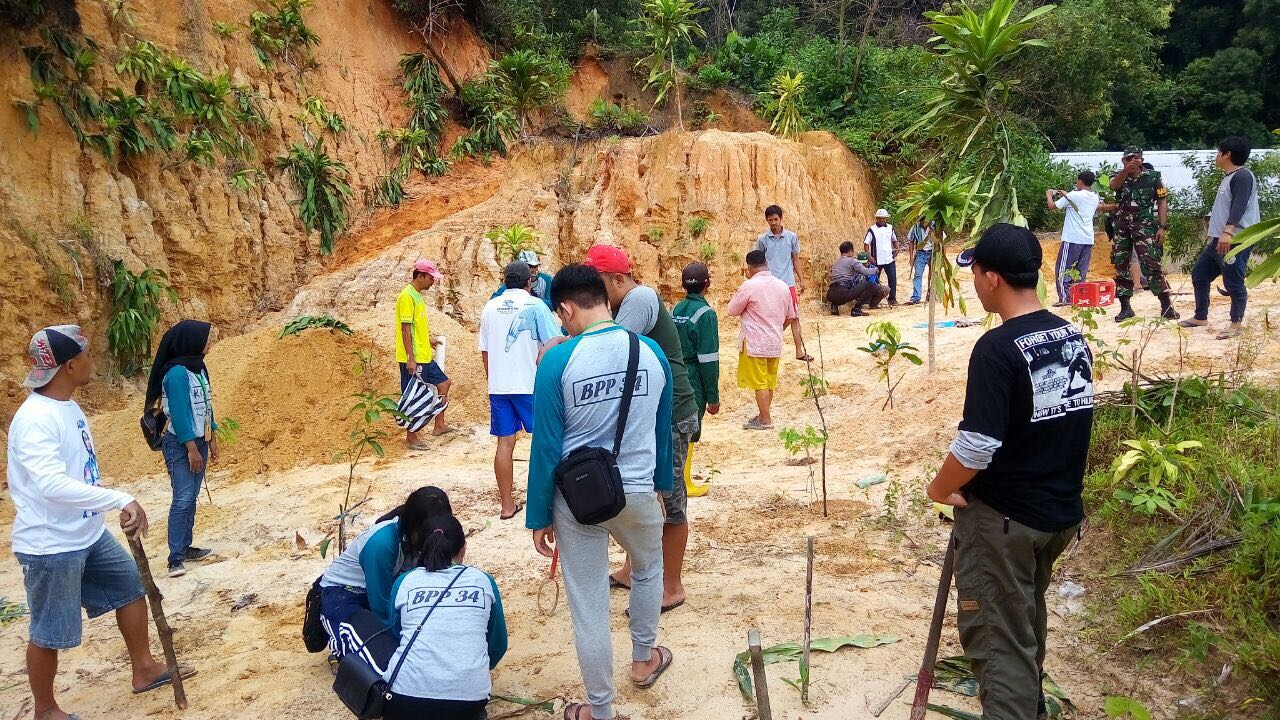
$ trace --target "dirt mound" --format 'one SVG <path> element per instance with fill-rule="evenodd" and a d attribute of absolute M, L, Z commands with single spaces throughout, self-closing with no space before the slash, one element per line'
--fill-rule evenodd
<path fill-rule="evenodd" d="M 364 333 L 349 335 L 316 329 L 278 340 L 278 327 L 264 327 L 253 332 L 216 343 L 207 360 L 214 382 L 214 403 L 217 419 L 233 418 L 240 426 L 233 443 L 224 444 L 221 464 L 215 468 L 237 478 L 270 473 L 306 464 L 335 463 L 335 454 L 344 450 L 358 421 L 350 414 L 357 394 L 371 390 L 398 396 L 398 379 L 391 355 L 389 332 L 385 344 Z M 136 424 L 140 397 L 127 408 L 95 417 L 93 425 L 104 467 L 114 477 L 135 477 L 164 471 L 160 454 L 149 451 L 139 436 Z M 472 390 L 473 376 L 460 352 L 456 372 L 465 391 L 450 415 L 460 421 L 474 420 L 479 409 Z M 388 421 L 383 429 L 390 435 L 383 446 L 390 457 L 403 454 L 398 428 Z"/>

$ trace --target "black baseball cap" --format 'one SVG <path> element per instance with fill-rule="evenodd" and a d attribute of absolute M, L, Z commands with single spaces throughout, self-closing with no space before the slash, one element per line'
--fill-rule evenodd
<path fill-rule="evenodd" d="M 1032 280 L 1038 276 L 1042 263 L 1042 249 L 1036 236 L 1029 229 L 1006 223 L 998 223 L 984 231 L 976 245 L 961 252 L 956 263 L 961 267 L 969 267 L 977 263 L 985 270 L 998 272 L 1015 280 Z"/>
<path fill-rule="evenodd" d="M 504 270 L 504 283 L 509 287 L 520 288 L 527 284 L 532 276 L 532 271 L 527 263 L 520 261 L 515 261 L 508 264 Z"/>
<path fill-rule="evenodd" d="M 711 277 L 708 267 L 702 263 L 695 262 L 688 265 L 682 270 L 682 285 L 686 290 L 693 289 L 700 289 L 710 282 Z"/>

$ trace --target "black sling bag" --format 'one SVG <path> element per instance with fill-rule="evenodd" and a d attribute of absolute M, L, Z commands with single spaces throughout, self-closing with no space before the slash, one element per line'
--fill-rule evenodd
<path fill-rule="evenodd" d="M 613 451 L 598 447 L 580 447 L 569 453 L 555 468 L 554 475 L 556 485 L 577 522 L 584 525 L 595 525 L 616 517 L 627 505 L 620 472 L 617 461 L 638 376 L 639 350 L 640 341 L 637 335 L 627 330 L 629 338 L 629 356 L 623 387 Z"/>

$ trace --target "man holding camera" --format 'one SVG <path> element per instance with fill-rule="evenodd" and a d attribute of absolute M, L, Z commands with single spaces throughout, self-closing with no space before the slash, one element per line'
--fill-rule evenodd
<path fill-rule="evenodd" d="M 1055 308 L 1070 305 L 1070 288 L 1074 283 L 1086 281 L 1094 242 L 1093 223 L 1094 214 L 1100 203 L 1100 197 L 1091 188 L 1096 180 L 1096 174 L 1087 170 L 1078 174 L 1074 190 L 1067 192 L 1052 189 L 1046 191 L 1046 202 L 1050 210 L 1065 210 L 1064 226 L 1061 235 L 1061 244 L 1055 268 L 1056 286 L 1058 298 Z"/>
<path fill-rule="evenodd" d="M 1112 250 L 1112 261 L 1115 267 L 1116 294 L 1122 308 L 1115 318 L 1116 323 L 1135 316 L 1131 306 L 1134 285 L 1130 264 L 1131 256 L 1136 253 L 1143 272 L 1147 275 L 1150 290 L 1160 300 L 1162 318 L 1178 319 L 1179 315 L 1172 305 L 1169 286 L 1162 269 L 1163 246 L 1167 228 L 1167 190 L 1158 171 L 1144 167 L 1142 149 L 1135 146 L 1127 146 L 1123 154 L 1123 168 L 1110 180 L 1110 187 L 1116 194 L 1115 228 L 1116 235 Z"/>

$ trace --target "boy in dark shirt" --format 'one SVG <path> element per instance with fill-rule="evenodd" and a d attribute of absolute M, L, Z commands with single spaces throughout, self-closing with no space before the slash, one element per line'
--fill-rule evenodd
<path fill-rule="evenodd" d="M 975 290 L 985 310 L 1000 314 L 1003 324 L 980 337 L 970 357 L 963 419 L 946 460 L 927 490 L 933 500 L 955 506 L 955 569 L 960 640 L 979 681 L 979 695 L 985 720 L 1025 720 L 1045 714 L 1040 680 L 1046 649 L 1047 618 L 1045 597 L 1054 563 L 1083 521 L 1082 487 L 1094 405 L 1090 352 L 1077 327 L 1043 309 L 1035 291 L 1042 260 L 1040 245 L 1030 230 L 999 223 L 984 232 L 977 246 L 960 254 L 958 264 L 972 267 Z"/>

